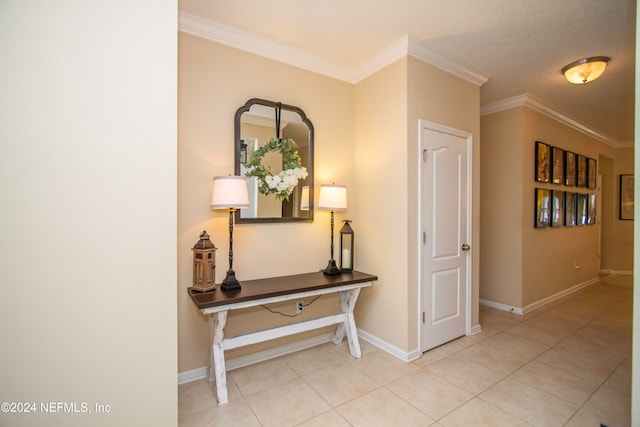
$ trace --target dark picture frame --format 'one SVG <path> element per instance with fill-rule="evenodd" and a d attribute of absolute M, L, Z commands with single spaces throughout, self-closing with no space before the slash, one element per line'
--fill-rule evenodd
<path fill-rule="evenodd" d="M 551 163 L 552 167 L 551 174 L 551 183 L 562 185 L 565 181 L 565 152 L 563 149 L 556 147 L 551 147 Z"/>
<path fill-rule="evenodd" d="M 552 190 L 551 197 L 551 227 L 559 227 L 563 226 L 565 218 L 565 191 L 560 191 Z"/>
<path fill-rule="evenodd" d="M 535 180 L 539 182 L 544 182 L 548 183 L 551 179 L 551 146 L 540 141 L 536 141 L 535 150 Z"/>
<path fill-rule="evenodd" d="M 575 187 L 577 184 L 577 154 L 569 151 L 565 151 L 565 185 Z"/>
<path fill-rule="evenodd" d="M 587 185 L 587 159 L 585 156 L 577 154 L 577 186 L 585 188 Z"/>
<path fill-rule="evenodd" d="M 551 190 L 547 189 L 537 188 L 535 190 L 535 219 L 534 224 L 535 228 L 546 228 L 550 226 L 550 221 L 551 215 L 550 208 Z"/>
<path fill-rule="evenodd" d="M 619 216 L 620 220 L 634 220 L 634 174 L 620 174 L 620 205 Z"/>
<path fill-rule="evenodd" d="M 588 222 L 588 194 L 584 193 L 577 193 L 576 214 L 576 225 L 580 226 L 581 225 L 586 225 Z"/>
<path fill-rule="evenodd" d="M 597 207 L 596 198 L 596 194 L 589 194 L 588 197 L 588 210 L 586 224 L 591 225 L 596 224 L 596 215 Z"/>
<path fill-rule="evenodd" d="M 564 226 L 576 226 L 576 221 L 577 193 L 567 192 L 565 194 L 565 219 Z"/>
<path fill-rule="evenodd" d="M 597 163 L 595 159 L 589 158 L 587 160 L 587 172 L 588 176 L 587 183 L 587 188 L 591 189 L 595 189 L 597 185 L 597 179 L 596 181 L 597 171 Z"/>

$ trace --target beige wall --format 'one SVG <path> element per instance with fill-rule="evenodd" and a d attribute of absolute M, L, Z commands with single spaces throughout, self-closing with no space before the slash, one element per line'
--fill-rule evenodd
<path fill-rule="evenodd" d="M 409 350 L 408 321 L 407 231 L 407 175 L 406 166 L 407 140 L 407 58 L 403 58 L 355 85 L 355 158 L 354 169 L 358 191 L 354 196 L 359 209 L 353 226 L 356 234 L 357 250 L 363 254 L 357 267 L 376 274 L 380 278 L 374 287 L 362 293 L 358 305 L 357 320 L 359 328 L 369 332 L 404 351 Z"/>
<path fill-rule="evenodd" d="M 523 137 L 524 151 L 523 210 L 524 214 L 523 235 L 523 307 L 598 276 L 598 229 L 596 225 L 539 229 L 533 228 L 534 218 L 534 191 L 536 187 L 573 191 L 581 193 L 591 193 L 595 190 L 578 189 L 548 184 L 542 185 L 534 181 L 535 146 L 534 142 L 538 140 L 597 160 L 600 153 L 612 155 L 613 148 L 589 137 L 553 119 L 527 108 L 523 108 L 525 119 Z M 574 270 L 574 262 L 580 266 L 579 270 Z"/>
<path fill-rule="evenodd" d="M 522 239 L 523 217 L 523 183 L 526 178 L 523 175 L 523 151 L 522 136 L 524 115 L 522 109 L 515 108 L 482 117 L 481 184 L 482 201 L 480 219 L 481 240 L 480 297 L 492 301 L 519 308 L 522 303 L 522 293 L 523 243 Z"/>
<path fill-rule="evenodd" d="M 65 0 L 50 2 L 2 1 L 0 16 L 0 50 L 4 54 L 0 73 L 0 183 L 2 199 L 0 206 L 0 343 L 0 402 L 35 402 L 37 413 L 23 414 L 0 413 L 0 426 L 160 426 L 177 424 L 176 332 L 176 181 L 177 1 L 114 0 L 107 2 L 84 2 Z M 80 411 L 85 402 L 92 413 L 43 412 L 40 403 L 73 402 Z M 96 413 L 94 404 L 110 405 L 110 413 Z"/>
<path fill-rule="evenodd" d="M 535 182 L 534 177 L 535 141 L 537 140 L 596 159 L 613 159 L 614 173 L 621 168 L 620 157 L 632 157 L 622 149 L 616 149 L 524 106 L 482 117 L 483 152 L 482 156 L 483 176 L 482 231 L 483 235 L 481 298 L 515 307 L 526 307 L 598 276 L 598 226 L 589 226 L 534 229 L 534 191 L 536 187 L 555 190 L 588 193 L 596 191 Z M 603 259 L 629 260 L 632 255 L 631 247 L 620 243 L 625 239 L 621 238 L 603 248 Z M 600 211 L 598 221 L 611 222 L 610 218 L 603 218 L 602 213 L 611 214 L 611 209 Z M 601 200 L 612 200 L 611 194 L 604 195 L 597 193 Z M 604 160 L 604 169 L 599 164 L 599 172 L 607 171 L 609 164 Z M 505 178 L 506 170 L 515 177 L 515 182 Z M 502 212 L 505 205 L 509 207 L 508 214 Z M 501 204 L 496 193 L 507 202 Z M 522 260 L 514 259 L 519 252 Z M 574 269 L 574 262 L 581 268 Z M 612 191 L 606 187 L 603 191 Z"/>
<path fill-rule="evenodd" d="M 179 373 L 207 365 L 209 350 L 209 321 L 195 307 L 185 291 L 192 284 L 191 250 L 202 230 L 207 230 L 218 249 L 216 279 L 221 282 L 228 267 L 228 215 L 223 211 L 210 211 L 209 204 L 213 176 L 233 173 L 234 145 L 233 123 L 235 111 L 249 99 L 255 97 L 277 101 L 302 108 L 315 127 L 315 181 L 317 185 L 333 182 L 348 185 L 349 210 L 336 213 L 337 230 L 342 220 L 356 218 L 353 137 L 353 86 L 345 83 L 179 32 L 179 63 L 178 264 L 178 319 Z M 329 258 L 330 213 L 316 210 L 313 223 L 239 224 L 234 227 L 234 269 L 240 281 L 244 280 L 308 272 L 324 268 Z M 290 319 L 258 308 L 230 314 L 227 333 L 232 334 L 255 329 L 256 324 L 263 326 L 287 323 Z M 323 297 L 305 309 L 299 320 L 338 309 L 337 298 Z M 306 334 L 230 351 L 226 356 L 233 358 L 252 352 L 319 333 L 314 331 Z M 293 302 L 274 307 L 285 313 L 293 313 L 295 308 Z M 356 268 L 363 269 L 362 258 L 367 255 L 356 251 Z M 359 250 L 361 227 L 357 221 L 353 225 Z"/>
<path fill-rule="evenodd" d="M 416 59 L 410 56 L 409 61 L 407 129 L 408 127 L 408 148 L 406 154 L 408 196 L 407 201 L 408 222 L 407 227 L 408 239 L 406 243 L 409 256 L 405 265 L 408 271 L 409 295 L 408 293 L 409 342 L 411 350 L 419 346 L 419 303 L 419 248 L 421 244 L 421 232 L 419 220 L 419 163 L 420 155 L 418 121 L 425 120 L 467 132 L 472 134 L 472 198 L 472 240 L 468 243 L 472 246 L 471 325 L 478 325 L 479 319 L 480 225 L 479 221 L 480 201 L 480 87 L 461 79 Z"/>
<path fill-rule="evenodd" d="M 633 268 L 633 239 L 634 221 L 624 220 L 619 220 L 620 188 L 620 174 L 634 174 L 634 148 L 616 149 L 613 174 L 614 194 L 613 219 L 612 235 L 614 245 L 607 255 L 606 263 L 603 258 L 602 268 L 610 269 L 616 271 L 621 271 L 630 272 Z"/>
<path fill-rule="evenodd" d="M 419 117 L 472 132 L 475 144 L 474 167 L 479 177 L 479 88 L 409 57 L 399 60 L 356 85 L 350 85 L 188 35 L 180 34 L 179 43 L 179 287 L 179 372 L 197 368 L 207 364 L 209 333 L 207 319 L 196 310 L 186 293 L 191 277 L 191 249 L 202 229 L 207 229 L 217 247 L 217 280 L 221 281 L 225 273 L 228 232 L 226 215 L 222 212 L 210 212 L 208 205 L 212 176 L 233 171 L 233 117 L 235 110 L 251 97 L 270 99 L 301 107 L 314 124 L 316 183 L 346 183 L 349 193 L 349 210 L 335 215 L 337 224 L 343 219 L 352 219 L 356 237 L 356 268 L 379 276 L 375 286 L 362 292 L 356 311 L 358 327 L 403 352 L 415 351 L 418 347 L 418 300 L 417 237 L 417 230 L 418 164 L 416 160 Z M 313 223 L 237 225 L 234 231 L 234 268 L 240 280 L 306 272 L 323 268 L 329 257 L 329 213 L 318 211 Z M 259 309 L 232 314 L 226 331 L 231 334 L 250 329 L 256 324 L 280 324 L 289 320 Z M 304 315 L 309 317 L 337 309 L 337 300 L 328 296 L 306 309 Z M 232 358 L 299 339 L 291 337 L 227 353 Z M 478 322 L 477 303 L 478 276 L 474 274 L 474 324 Z M 479 184 L 474 189 L 474 208 L 479 209 Z M 282 304 L 281 311 L 293 311 L 293 304 Z"/>

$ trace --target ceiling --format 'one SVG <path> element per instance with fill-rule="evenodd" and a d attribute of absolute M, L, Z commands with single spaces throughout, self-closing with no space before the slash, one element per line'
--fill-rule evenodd
<path fill-rule="evenodd" d="M 391 60 L 398 46 L 409 46 L 408 53 L 419 51 L 434 59 L 434 64 L 448 64 L 466 70 L 469 80 L 481 85 L 481 105 L 485 109 L 522 95 L 583 128 L 611 146 L 629 146 L 633 144 L 634 125 L 635 37 L 635 0 L 321 0 L 179 0 L 182 30 L 193 27 L 194 18 L 204 19 L 197 25 L 212 39 L 334 77 L 354 83 Z M 581 58 L 602 55 L 612 58 L 602 78 L 584 85 L 570 85 L 559 72 L 563 66 Z"/>

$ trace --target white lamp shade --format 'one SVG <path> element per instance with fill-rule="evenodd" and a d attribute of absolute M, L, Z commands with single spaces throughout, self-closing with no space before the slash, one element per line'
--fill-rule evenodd
<path fill-rule="evenodd" d="M 309 210 L 309 186 L 303 186 L 302 189 L 301 194 L 301 198 L 300 209 L 303 210 Z"/>
<path fill-rule="evenodd" d="M 249 207 L 249 203 L 246 176 L 219 176 L 213 178 L 213 185 L 211 203 L 211 209 L 223 209 L 236 208 L 240 209 Z"/>
<path fill-rule="evenodd" d="M 346 186 L 332 184 L 334 185 L 321 185 L 320 190 L 318 204 L 318 208 L 324 210 L 340 211 L 347 209 L 347 193 Z"/>
<path fill-rule="evenodd" d="M 609 61 L 609 57 L 593 57 L 579 60 L 566 66 L 561 70 L 567 81 L 573 84 L 582 84 L 590 82 L 601 76 L 604 72 Z"/>

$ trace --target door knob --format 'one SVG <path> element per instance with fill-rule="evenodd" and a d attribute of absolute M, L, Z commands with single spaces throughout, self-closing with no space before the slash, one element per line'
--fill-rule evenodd
<path fill-rule="evenodd" d="M 465 243 L 465 245 L 464 243 L 461 247 L 461 249 L 464 251 L 468 251 L 470 250 L 470 246 L 469 245 Z"/>

